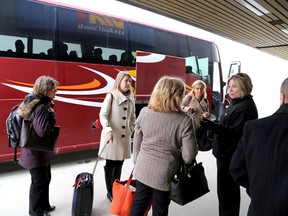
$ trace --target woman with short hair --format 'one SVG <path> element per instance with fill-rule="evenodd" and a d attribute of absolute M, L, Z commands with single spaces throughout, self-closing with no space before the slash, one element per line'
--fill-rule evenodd
<path fill-rule="evenodd" d="M 49 212 L 54 210 L 55 206 L 50 206 L 49 195 L 49 187 L 51 179 L 51 169 L 50 162 L 53 156 L 53 152 L 39 151 L 22 148 L 18 164 L 24 168 L 29 169 L 31 177 L 31 181 L 29 197 L 29 215 L 36 216 L 50 216 Z M 53 100 L 57 91 L 58 81 L 48 76 L 40 76 L 35 82 L 33 88 L 33 92 L 27 95 L 24 101 L 20 106 L 18 112 L 21 117 L 32 121 L 33 127 L 38 137 L 43 138 L 49 136 L 56 121 L 56 116 L 53 107 Z"/>

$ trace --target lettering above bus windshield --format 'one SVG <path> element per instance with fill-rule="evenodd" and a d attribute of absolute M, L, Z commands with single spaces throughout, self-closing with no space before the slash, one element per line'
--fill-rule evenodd
<path fill-rule="evenodd" d="M 118 20 L 106 17 L 104 17 L 97 15 L 89 14 L 89 19 L 87 15 L 87 14 L 82 13 L 78 13 L 77 15 L 78 19 L 78 30 L 93 31 L 101 32 L 111 34 L 122 36 L 125 36 L 125 25 L 123 21 Z"/>
<path fill-rule="evenodd" d="M 107 17 L 95 14 L 91 14 L 83 12 L 78 12 L 73 10 L 58 8 L 57 17 L 58 28 L 69 32 L 78 33 L 88 33 L 95 34 L 92 32 L 115 35 L 117 37 L 124 37 L 128 32 L 124 21 L 115 18 Z M 47 29 L 51 30 L 55 28 L 55 23 L 49 19 L 47 24 L 46 19 L 44 24 L 43 22 L 43 15 L 40 11 L 38 14 L 37 10 L 31 17 L 31 8 L 40 9 L 34 4 L 30 4 L 25 2 L 21 3 L 21 2 L 16 5 L 17 12 L 21 18 L 22 19 L 17 20 L 18 26 L 21 30 L 27 29 L 27 32 L 31 27 L 31 23 L 33 23 L 34 27 Z M 54 11 L 49 8 L 47 17 L 53 17 Z M 35 18 L 35 16 L 39 16 L 39 19 Z M 27 8 L 27 10 L 25 9 L 22 8 Z M 69 20 L 69 22 L 66 21 Z"/>
<path fill-rule="evenodd" d="M 125 29 L 125 25 L 124 21 L 93 14 L 89 14 L 81 12 L 76 12 L 67 10 L 57 14 L 59 14 L 59 27 L 62 28 L 69 28 L 69 30 L 74 30 L 74 32 L 83 33 L 84 30 L 87 33 L 91 32 L 93 34 L 96 30 L 96 32 L 106 34 L 110 34 L 121 37 L 125 37 L 125 34 L 127 34 L 127 30 Z M 70 20 L 73 16 L 73 20 L 70 21 L 67 27 L 67 19 L 69 16 Z"/>

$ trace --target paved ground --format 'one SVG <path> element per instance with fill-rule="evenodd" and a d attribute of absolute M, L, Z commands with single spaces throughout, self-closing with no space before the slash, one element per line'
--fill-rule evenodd
<path fill-rule="evenodd" d="M 79 153 L 59 157 L 54 160 L 52 166 L 52 179 L 50 189 L 50 196 L 51 204 L 56 205 L 56 210 L 50 214 L 53 216 L 67 216 L 71 215 L 73 188 L 74 181 L 77 174 L 85 171 L 92 172 L 95 160 L 96 151 L 83 154 Z M 0 164 L 0 209 L 1 215 L 10 216 L 28 216 L 28 198 L 30 182 L 30 175 L 27 170 L 19 169 L 17 165 L 13 165 L 12 162 L 7 164 Z M 203 162 L 210 189 L 210 192 L 204 196 L 184 206 L 180 206 L 172 202 L 169 211 L 169 215 L 185 216 L 189 215 L 198 216 L 218 216 L 218 210 L 217 212 L 218 205 L 216 191 L 216 162 L 210 151 L 208 152 L 200 152 L 197 158 L 198 162 Z M 110 216 L 109 210 L 110 203 L 106 197 L 106 192 L 103 167 L 104 165 L 104 160 L 100 160 L 97 167 L 94 178 L 94 191 L 93 216 Z M 250 200 L 242 189 L 241 211 L 240 216 L 247 215 L 247 210 Z M 122 180 L 127 179 L 132 169 L 133 165 L 131 160 L 126 160 L 123 166 Z M 153 215 L 150 210 L 149 216 Z"/>

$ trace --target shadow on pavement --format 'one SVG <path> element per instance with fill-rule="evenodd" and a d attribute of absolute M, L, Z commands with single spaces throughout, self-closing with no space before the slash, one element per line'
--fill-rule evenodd
<path fill-rule="evenodd" d="M 83 151 L 75 152 L 60 154 L 55 154 L 54 158 L 51 162 L 52 165 L 55 165 L 72 162 L 81 163 L 87 163 L 93 161 L 91 160 L 95 160 L 95 156 L 98 155 L 98 149 L 91 149 Z M 15 171 L 19 170 L 23 170 L 23 168 L 13 161 L 7 161 L 9 162 L 4 162 L 0 163 L 0 174 L 3 173 Z"/>

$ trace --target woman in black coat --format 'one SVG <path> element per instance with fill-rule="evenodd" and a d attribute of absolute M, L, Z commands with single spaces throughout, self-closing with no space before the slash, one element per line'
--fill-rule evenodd
<path fill-rule="evenodd" d="M 238 216 L 240 207 L 240 187 L 233 179 L 230 174 L 229 169 L 230 162 L 239 141 L 243 133 L 243 128 L 245 123 L 250 120 L 257 119 L 258 115 L 257 109 L 251 94 L 253 86 L 250 77 L 244 73 L 238 73 L 238 74 L 231 76 L 228 81 L 229 95 L 232 100 L 231 104 L 224 112 L 220 119 L 219 125 L 207 119 L 202 120 L 200 123 L 203 127 L 214 131 L 215 135 L 213 143 L 213 154 L 217 159 L 217 189 L 219 204 L 219 216 Z"/>

